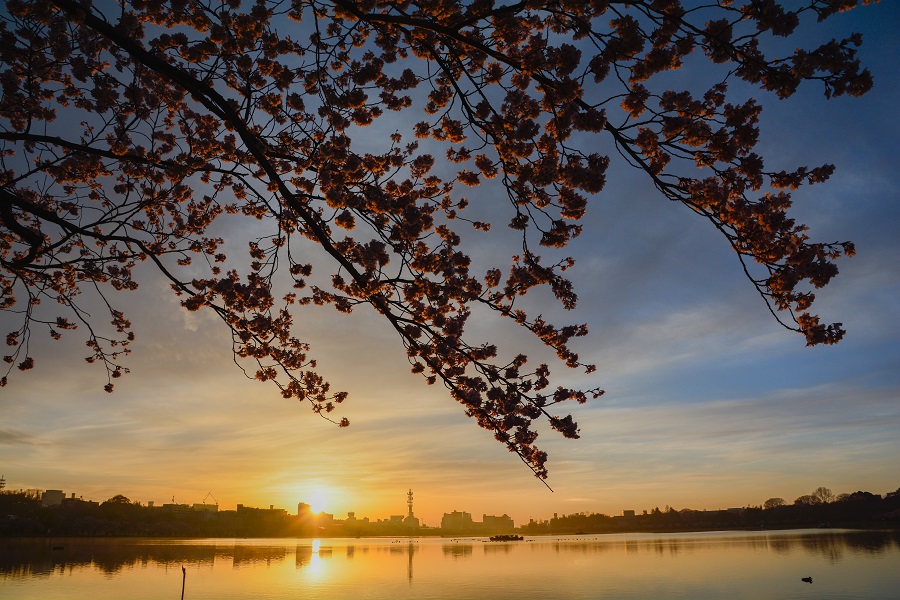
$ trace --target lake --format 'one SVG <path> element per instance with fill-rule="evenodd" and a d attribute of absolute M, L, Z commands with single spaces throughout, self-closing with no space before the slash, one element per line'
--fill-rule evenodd
<path fill-rule="evenodd" d="M 0 598 L 7 600 L 88 598 L 181 599 L 183 573 L 185 600 L 271 599 L 372 600 L 407 598 L 442 600 L 488 598 L 495 600 L 533 598 L 584 599 L 642 599 L 646 598 L 727 599 L 867 599 L 900 598 L 900 531 L 813 530 L 527 537 L 523 542 L 489 542 L 485 538 L 349 539 L 203 539 L 183 540 L 139 538 L 111 539 L 0 539 Z M 812 584 L 801 580 L 812 576 Z"/>

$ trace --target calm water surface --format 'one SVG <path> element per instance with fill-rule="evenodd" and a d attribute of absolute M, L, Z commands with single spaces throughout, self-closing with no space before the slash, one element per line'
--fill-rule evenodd
<path fill-rule="evenodd" d="M 900 598 L 900 532 L 869 532 L 842 530 L 801 530 L 770 532 L 715 532 L 684 534 L 633 534 L 526 538 L 523 542 L 487 542 L 484 538 L 444 539 L 322 539 L 318 540 L 234 539 L 173 540 L 169 539 L 0 539 L 0 597 L 7 600 L 91 598 L 180 599 L 182 589 L 182 565 L 186 568 L 184 599 L 316 599 L 320 600 L 445 599 L 489 598 L 493 600 L 536 598 L 583 599 L 641 599 L 645 598 L 736 599 L 877 599 Z M 812 576 L 813 584 L 801 581 Z"/>

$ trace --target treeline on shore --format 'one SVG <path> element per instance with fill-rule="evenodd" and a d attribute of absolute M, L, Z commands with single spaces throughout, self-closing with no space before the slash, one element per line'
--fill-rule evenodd
<path fill-rule="evenodd" d="M 801 496 L 790 504 L 781 498 L 771 498 L 761 505 L 710 511 L 686 509 L 679 510 L 668 506 L 661 510 L 657 507 L 642 514 L 627 514 L 613 517 L 604 514 L 582 513 L 558 516 L 544 521 L 533 521 L 519 528 L 521 532 L 531 534 L 554 534 L 692 531 L 735 529 L 775 529 L 821 527 L 895 528 L 900 526 L 900 488 L 883 496 L 863 491 L 835 495 L 828 488 L 820 487 L 811 494 Z"/>
<path fill-rule="evenodd" d="M 397 535 L 442 535 L 441 528 L 405 528 L 387 523 L 355 523 L 318 520 L 315 515 L 292 515 L 281 509 L 239 508 L 233 511 L 204 511 L 145 506 L 119 495 L 102 503 L 73 501 L 54 506 L 43 506 L 37 493 L 26 491 L 2 491 L 0 495 L 0 536 L 142 536 L 165 537 L 322 537 Z M 584 513 L 556 516 L 549 520 L 533 521 L 516 528 L 518 532 L 531 535 L 593 533 L 691 531 L 731 529 L 767 529 L 821 527 L 877 527 L 894 528 L 900 525 L 900 488 L 883 496 L 865 491 L 836 495 L 826 488 L 819 488 L 811 494 L 798 497 L 791 505 L 780 498 L 771 498 L 762 505 L 711 511 L 672 508 L 654 509 L 645 513 L 613 516 L 597 513 Z"/>

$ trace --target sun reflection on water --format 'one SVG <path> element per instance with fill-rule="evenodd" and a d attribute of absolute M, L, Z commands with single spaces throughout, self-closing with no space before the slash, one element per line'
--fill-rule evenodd
<path fill-rule="evenodd" d="M 309 549 L 310 553 L 308 557 L 308 562 L 304 568 L 306 576 L 318 580 L 324 579 L 328 574 L 324 558 L 330 557 L 331 553 L 331 548 L 323 548 L 319 539 L 314 539 Z M 300 566 L 298 560 L 298 567 Z"/>

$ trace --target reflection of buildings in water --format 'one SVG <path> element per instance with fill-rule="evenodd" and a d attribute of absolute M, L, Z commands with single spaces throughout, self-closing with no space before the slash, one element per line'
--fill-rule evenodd
<path fill-rule="evenodd" d="M 111 574 L 136 565 L 169 565 L 180 574 L 180 565 L 210 566 L 219 561 L 243 565 L 270 560 L 285 560 L 290 550 L 273 546 L 258 547 L 251 544 L 228 544 L 145 542 L 139 540 L 88 538 L 0 539 L 0 576 L 39 576 L 66 570 L 83 568 Z M 853 556 L 883 554 L 900 546 L 900 532 L 824 530 L 820 532 L 769 533 L 765 532 L 725 536 L 713 534 L 666 540 L 661 546 L 657 540 L 630 539 L 611 541 L 576 539 L 528 544 L 481 544 L 486 552 L 504 552 L 515 547 L 519 553 L 545 552 L 551 542 L 556 552 L 569 554 L 615 552 L 635 553 L 671 552 L 675 546 L 684 553 L 745 548 L 781 555 L 800 552 L 820 556 L 831 561 L 844 561 Z M 423 548 L 403 540 L 396 545 L 359 543 L 347 547 L 346 554 L 360 559 L 372 553 L 406 552 L 405 562 L 409 577 L 413 576 L 412 561 L 417 557 L 410 556 Z M 472 555 L 472 542 L 440 542 L 444 557 L 460 558 Z M 296 565 L 298 569 L 308 565 L 313 557 L 312 539 L 296 546 Z M 320 542 L 316 552 L 319 558 L 331 558 L 333 552 L 345 553 Z"/>
<path fill-rule="evenodd" d="M 585 540 L 583 539 L 573 538 L 559 540 L 553 544 L 554 549 L 557 554 L 565 552 L 571 553 L 592 554 L 603 553 L 611 551 L 616 547 L 611 543 L 606 541 L 594 539 Z"/>
<path fill-rule="evenodd" d="M 820 556 L 832 563 L 840 562 L 848 554 L 857 554 L 861 553 L 874 554 L 884 553 L 893 545 L 900 545 L 900 532 L 886 531 L 843 531 L 831 533 L 821 532 L 788 532 L 740 536 L 706 537 L 696 537 L 642 540 L 625 540 L 626 553 L 636 553 L 640 550 L 653 552 L 659 555 L 667 554 L 673 556 L 686 551 L 691 552 L 700 549 L 707 551 L 720 549 L 724 550 L 738 549 L 772 553 L 785 556 L 798 551 L 814 556 Z M 560 546 L 565 550 L 575 550 L 575 545 Z"/>
<path fill-rule="evenodd" d="M 443 552 L 445 556 L 455 558 L 470 557 L 473 552 L 473 545 L 466 543 L 455 543 L 451 544 L 447 544 L 443 545 Z"/>
<path fill-rule="evenodd" d="M 418 549 L 414 546 L 413 542 L 408 542 L 408 556 L 407 573 L 407 577 L 409 585 L 413 584 L 412 583 L 413 577 L 413 559 L 414 555 Z"/>
<path fill-rule="evenodd" d="M 242 565 L 249 564 L 262 563 L 271 564 L 272 561 L 280 562 L 284 560 L 286 553 L 285 547 L 281 546 L 258 546 L 235 544 L 233 551 L 233 567 L 237 568 Z"/>
<path fill-rule="evenodd" d="M 405 543 L 398 540 L 391 543 L 389 547 L 381 549 L 376 548 L 376 551 L 389 553 L 392 557 L 402 555 L 406 555 L 407 559 L 407 578 L 409 583 L 412 584 L 413 574 L 413 560 L 414 556 L 419 550 L 417 543 L 411 540 Z M 366 551 L 369 549 L 365 547 Z"/>
<path fill-rule="evenodd" d="M 484 554 L 509 554 L 512 550 L 515 544 L 501 543 L 497 544 L 489 543 L 483 544 Z"/>
<path fill-rule="evenodd" d="M 331 558 L 333 554 L 333 546 L 322 546 L 320 540 L 316 539 L 309 545 L 297 545 L 295 552 L 295 564 L 297 569 L 302 568 L 312 563 L 314 558 L 321 560 L 322 559 Z M 351 552 L 348 547 L 348 556 L 351 556 Z"/>
<path fill-rule="evenodd" d="M 667 554 L 671 556 L 677 556 L 679 553 L 686 545 L 683 540 L 673 539 L 671 540 L 657 540 L 653 545 L 656 554 L 663 555 Z"/>
<path fill-rule="evenodd" d="M 154 565 L 179 567 L 183 564 L 212 566 L 216 557 L 225 552 L 222 548 L 209 544 L 150 544 L 128 539 L 92 538 L 3 538 L 0 542 L 0 576 L 38 576 L 78 569 L 89 569 L 112 575 L 128 567 Z"/>
<path fill-rule="evenodd" d="M 303 545 L 297 545 L 295 553 L 295 559 L 296 568 L 299 569 L 307 565 L 311 562 L 313 551 L 311 546 Z"/>

